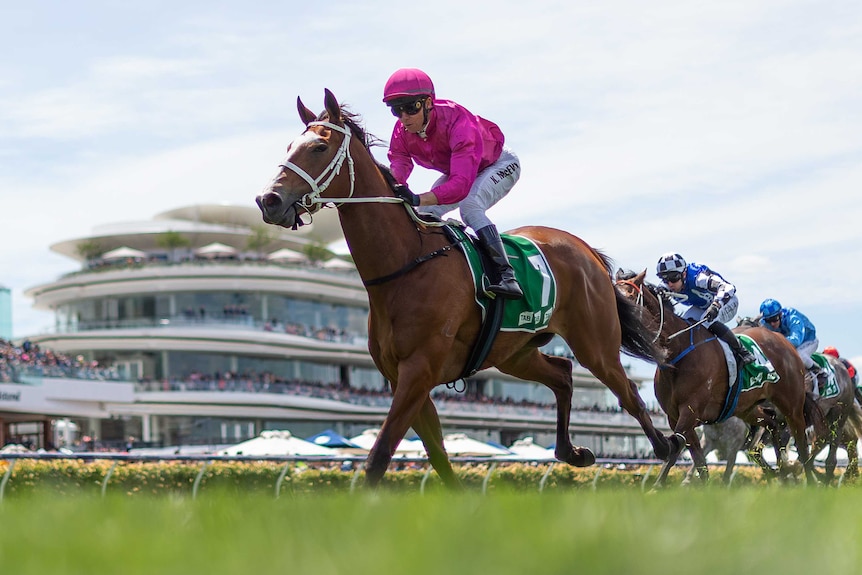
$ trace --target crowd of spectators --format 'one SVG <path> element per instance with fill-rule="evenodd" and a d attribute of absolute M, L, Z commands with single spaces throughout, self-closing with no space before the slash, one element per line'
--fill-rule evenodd
<path fill-rule="evenodd" d="M 0 383 L 20 382 L 22 376 L 51 377 L 60 377 L 97 380 L 119 380 L 120 376 L 115 368 L 100 366 L 97 361 L 86 361 L 81 354 L 74 357 L 42 348 L 36 343 L 25 340 L 19 345 L 15 346 L 12 342 L 0 339 Z"/>
<path fill-rule="evenodd" d="M 136 386 L 139 391 L 206 391 L 286 394 L 325 399 L 366 406 L 387 407 L 391 404 L 391 393 L 388 386 L 378 389 L 351 386 L 345 382 L 330 383 L 292 378 L 284 378 L 269 372 L 253 372 L 239 373 L 228 371 L 209 374 L 193 371 L 182 377 L 159 380 L 140 379 Z M 17 346 L 0 338 L 0 383 L 20 382 L 22 376 L 57 377 L 98 380 L 120 380 L 120 375 L 114 367 L 101 367 L 97 361 L 87 361 L 80 354 L 74 357 L 49 350 L 27 340 Z M 454 393 L 442 389 L 432 393 L 432 397 L 441 410 L 468 411 L 487 413 L 515 413 L 523 415 L 555 417 L 555 403 L 484 395 L 480 392 Z M 591 406 L 574 406 L 574 411 L 607 414 L 621 413 L 619 406 L 602 406 L 595 404 Z"/>
<path fill-rule="evenodd" d="M 207 374 L 194 371 L 182 377 L 161 380 L 143 379 L 138 382 L 138 389 L 142 391 L 208 391 L 287 394 L 318 398 L 365 406 L 388 407 L 391 403 L 391 392 L 388 387 L 377 389 L 351 386 L 345 382 L 329 383 L 292 378 L 282 378 L 270 372 L 251 372 L 239 373 L 228 371 Z M 432 397 L 440 409 L 446 410 L 504 414 L 513 413 L 523 415 L 555 417 L 556 408 L 554 402 L 541 402 L 509 397 L 495 397 L 477 393 L 453 393 L 443 390 L 432 392 Z M 575 406 L 572 410 L 584 413 L 611 414 L 623 413 L 619 406 L 603 406 L 595 404 L 589 406 Z"/>
<path fill-rule="evenodd" d="M 312 327 L 304 324 L 293 322 L 281 322 L 276 317 L 264 323 L 263 330 L 270 332 L 283 332 L 289 334 L 312 338 L 323 341 L 338 342 L 343 342 L 352 340 L 357 334 L 350 334 L 344 330 L 330 326 L 322 327 Z"/>

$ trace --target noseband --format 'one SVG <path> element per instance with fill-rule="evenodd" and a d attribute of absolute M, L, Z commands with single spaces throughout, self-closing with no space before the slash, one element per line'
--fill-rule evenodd
<path fill-rule="evenodd" d="M 306 131 L 313 126 L 323 126 L 335 131 L 342 133 L 344 137 L 338 150 L 328 165 L 317 178 L 313 178 L 305 170 L 289 161 L 285 161 L 280 167 L 291 170 L 305 180 L 311 188 L 311 192 L 302 196 L 296 203 L 310 213 L 319 209 L 318 205 L 337 200 L 343 200 L 347 198 L 327 199 L 323 199 L 319 196 L 327 189 L 335 177 L 339 174 L 346 157 L 348 163 L 350 182 L 350 191 L 347 197 L 352 199 L 355 183 L 354 162 L 349 150 L 349 145 L 352 134 L 349 128 L 340 126 L 329 122 L 316 121 L 308 123 Z"/>

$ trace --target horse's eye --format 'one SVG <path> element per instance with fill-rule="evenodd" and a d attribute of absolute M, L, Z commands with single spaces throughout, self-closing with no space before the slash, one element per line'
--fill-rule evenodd
<path fill-rule="evenodd" d="M 313 151 L 319 153 L 325 152 L 327 149 L 327 145 L 324 143 L 318 143 L 320 144 L 316 144 L 313 148 Z"/>

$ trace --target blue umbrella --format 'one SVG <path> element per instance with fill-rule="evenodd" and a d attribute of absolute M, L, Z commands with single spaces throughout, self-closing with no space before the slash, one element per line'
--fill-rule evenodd
<path fill-rule="evenodd" d="M 317 434 L 306 438 L 307 441 L 320 445 L 332 448 L 348 448 L 361 449 L 361 447 L 331 429 L 327 429 Z"/>

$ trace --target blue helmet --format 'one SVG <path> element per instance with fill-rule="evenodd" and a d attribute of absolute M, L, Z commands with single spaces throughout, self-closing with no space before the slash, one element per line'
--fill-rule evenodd
<path fill-rule="evenodd" d="M 778 315 L 781 311 L 782 307 L 780 303 L 776 300 L 771 298 L 763 301 L 760 306 L 760 312 L 763 318 L 766 319 L 774 317 Z"/>

